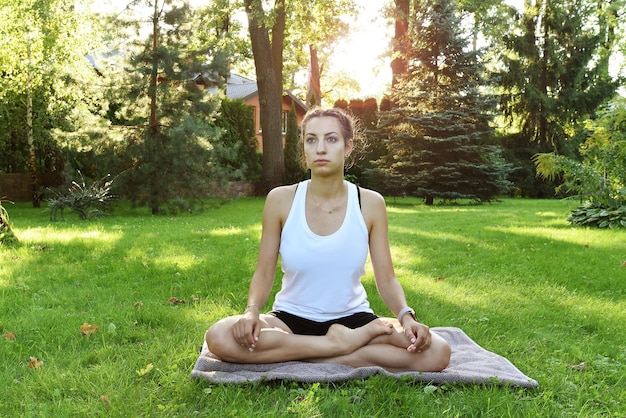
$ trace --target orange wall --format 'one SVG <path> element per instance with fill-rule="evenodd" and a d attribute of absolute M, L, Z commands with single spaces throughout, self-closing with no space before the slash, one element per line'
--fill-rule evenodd
<path fill-rule="evenodd" d="M 256 134 L 260 151 L 264 150 L 263 149 L 263 140 L 261 132 L 260 116 L 259 105 L 259 98 L 258 95 L 248 98 L 245 102 L 253 107 L 254 111 L 255 124 L 256 128 Z M 282 107 L 283 111 L 289 112 L 291 108 L 292 99 L 288 96 L 283 96 L 282 101 Z M 296 106 L 296 110 L 298 122 L 298 126 L 300 126 L 305 113 L 303 110 Z M 284 144 L 285 137 L 283 134 L 283 146 Z"/>

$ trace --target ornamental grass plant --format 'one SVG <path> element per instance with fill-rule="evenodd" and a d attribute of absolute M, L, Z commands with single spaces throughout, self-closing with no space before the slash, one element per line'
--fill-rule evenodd
<path fill-rule="evenodd" d="M 507 199 L 495 204 L 476 206 L 425 206 L 413 198 L 388 199 L 391 245 L 397 273 L 419 318 L 430 326 L 458 326 L 483 347 L 506 357 L 527 375 L 539 381 L 539 389 L 469 385 L 432 385 L 376 376 L 363 381 L 308 384 L 278 382 L 230 386 L 194 381 L 189 377 L 208 325 L 225 316 L 241 312 L 245 307 L 248 284 L 255 265 L 260 236 L 263 199 L 249 198 L 227 201 L 209 201 L 203 214 L 155 217 L 117 201 L 109 216 L 85 221 L 70 215 L 62 222 L 51 222 L 47 212 L 22 203 L 10 206 L 11 226 L 20 239 L 19 245 L 0 246 L 0 416 L 225 417 L 305 417 L 474 416 L 515 417 L 626 417 L 626 230 L 571 227 L 565 220 L 572 207 L 564 201 Z M 391 315 L 376 292 L 371 266 L 363 279 L 374 309 L 381 315 Z"/>

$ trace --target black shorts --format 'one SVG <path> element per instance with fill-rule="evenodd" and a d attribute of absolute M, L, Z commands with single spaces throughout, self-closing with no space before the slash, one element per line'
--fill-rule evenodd
<path fill-rule="evenodd" d="M 315 321 L 307 319 L 282 311 L 273 310 L 267 313 L 284 322 L 294 334 L 307 335 L 325 335 L 332 324 L 340 324 L 353 329 L 363 326 L 378 318 L 374 313 L 364 312 L 357 313 L 344 317 L 322 322 Z"/>

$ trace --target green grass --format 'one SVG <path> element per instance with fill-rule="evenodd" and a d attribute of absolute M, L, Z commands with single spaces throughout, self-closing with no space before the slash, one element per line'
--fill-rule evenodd
<path fill-rule="evenodd" d="M 420 318 L 431 326 L 458 326 L 483 347 L 504 356 L 541 385 L 536 390 L 493 386 L 445 385 L 437 388 L 424 384 L 376 376 L 363 381 L 328 384 L 272 383 L 226 386 L 194 381 L 189 377 L 207 327 L 221 317 L 243 311 L 248 283 L 256 262 L 263 200 L 250 198 L 221 203 L 217 201 L 202 214 L 158 218 L 120 204 L 111 216 L 85 222 L 68 213 L 65 222 L 49 222 L 47 212 L 21 204 L 7 206 L 20 246 L 0 248 L 0 416 L 207 416 L 214 417 L 335 416 L 389 417 L 396 416 L 626 417 L 626 230 L 573 229 L 564 221 L 570 208 L 563 201 L 513 200 L 482 206 L 424 206 L 414 199 L 389 199 L 390 237 L 397 272 Z M 370 268 L 364 280 L 373 308 L 380 314 L 389 314 L 376 291 Z M 100 327 L 92 336 L 81 335 L 80 328 L 84 322 Z M 32 356 L 43 362 L 39 368 L 27 367 Z M 185 303 L 170 303 L 171 297 Z"/>

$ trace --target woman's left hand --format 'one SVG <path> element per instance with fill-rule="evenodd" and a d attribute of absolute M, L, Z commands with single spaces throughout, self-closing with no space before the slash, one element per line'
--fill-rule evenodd
<path fill-rule="evenodd" d="M 405 334 L 411 343 L 407 348 L 407 351 L 414 352 L 420 352 L 428 348 L 431 343 L 431 336 L 429 327 L 424 324 L 418 322 L 406 314 L 402 324 Z"/>

